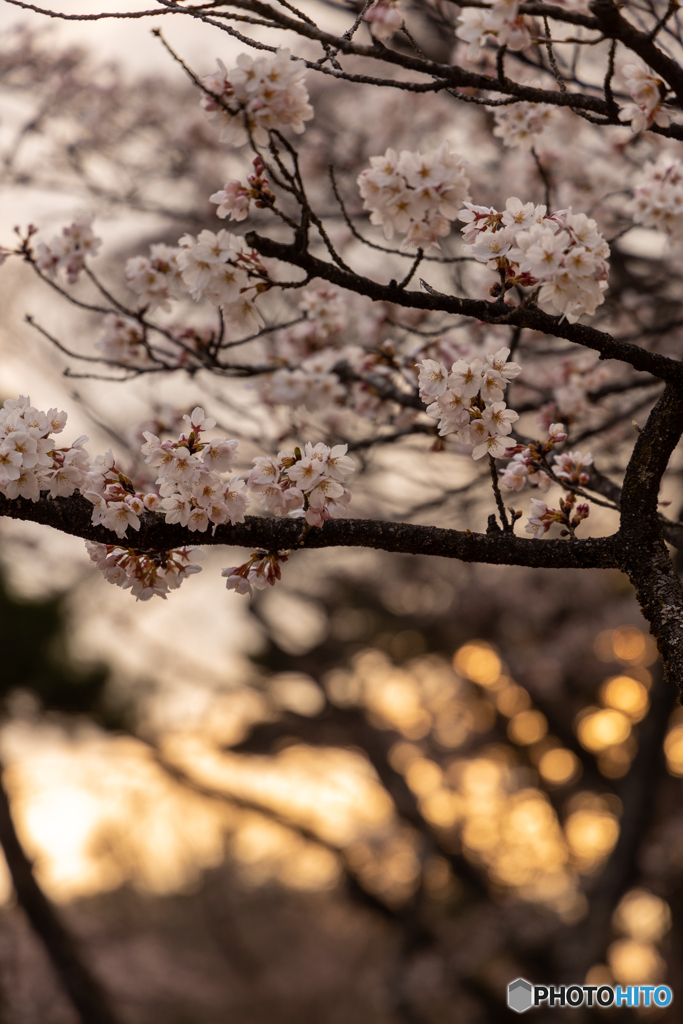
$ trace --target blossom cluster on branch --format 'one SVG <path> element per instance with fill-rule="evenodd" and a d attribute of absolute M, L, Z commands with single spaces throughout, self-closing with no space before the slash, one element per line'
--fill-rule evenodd
<path fill-rule="evenodd" d="M 533 287 L 540 285 L 537 300 L 541 308 L 550 312 L 559 311 L 572 324 L 584 313 L 594 313 L 597 306 L 603 302 L 607 286 L 609 246 L 598 229 L 597 223 L 583 213 L 574 213 L 572 209 L 557 211 L 548 215 L 546 205 L 523 204 L 517 197 L 507 199 L 505 212 L 468 203 L 458 217 L 464 221 L 463 236 L 467 243 L 462 250 L 500 273 L 500 284 L 493 285 L 495 293 L 503 295 L 514 286 Z"/>
<path fill-rule="evenodd" d="M 622 106 L 619 113 L 620 120 L 631 122 L 632 131 L 640 132 L 654 125 L 667 127 L 670 121 L 669 113 L 661 106 L 667 90 L 664 82 L 650 71 L 652 70 L 641 61 L 624 65 L 622 72 L 623 79 L 633 102 Z"/>
<path fill-rule="evenodd" d="M 460 360 L 453 363 L 450 374 L 444 365 L 428 359 L 420 363 L 420 396 L 423 400 L 433 397 L 437 400 L 428 406 L 427 413 L 433 418 L 439 420 L 439 432 L 441 436 L 453 434 L 460 443 L 472 446 L 472 458 L 476 460 L 487 454 L 495 458 L 505 457 L 506 451 L 517 443 L 510 435 L 513 423 L 520 417 L 516 412 L 507 408 L 503 398 L 506 387 L 522 370 L 516 362 L 507 362 L 511 350 L 504 348 L 484 359 Z"/>
<path fill-rule="evenodd" d="M 64 272 L 69 284 L 75 284 L 85 267 L 86 257 L 97 255 L 102 240 L 94 236 L 92 228 L 92 214 L 80 214 L 70 225 L 63 227 L 61 235 L 55 236 L 50 243 L 39 242 L 36 251 L 36 264 L 40 270 L 53 280 L 60 271 Z"/>
<path fill-rule="evenodd" d="M 519 0 L 497 0 L 492 6 L 466 7 L 459 16 L 456 36 L 469 44 L 467 53 L 468 59 L 472 60 L 477 58 L 483 45 L 489 39 L 501 46 L 505 45 L 509 50 L 518 51 L 526 49 L 531 44 L 531 36 L 523 18 L 519 13 Z"/>
<path fill-rule="evenodd" d="M 468 190 L 470 182 L 465 173 L 463 157 L 451 152 L 445 141 L 440 147 L 424 153 L 405 151 L 399 153 L 389 148 L 383 156 L 371 157 L 371 166 L 360 174 L 358 182 L 365 209 L 371 210 L 371 223 L 383 226 L 385 238 L 391 239 L 395 231 L 406 236 L 401 248 L 415 247 L 427 249 L 450 232 L 450 222 L 456 218 L 463 202 L 469 198 Z"/>
<path fill-rule="evenodd" d="M 633 199 L 629 205 L 629 210 L 635 222 L 664 231 L 673 241 L 678 242 L 683 238 L 683 163 L 671 153 L 663 153 L 658 160 L 647 162 L 634 189 Z"/>
<path fill-rule="evenodd" d="M 37 502 L 42 496 L 67 497 L 79 492 L 93 505 L 92 524 L 110 529 L 122 540 L 130 529 L 140 531 L 142 514 L 163 515 L 167 524 L 178 524 L 200 534 L 223 523 L 242 523 L 250 503 L 246 486 L 261 497 L 263 508 L 276 515 L 303 517 L 305 530 L 322 526 L 327 519 L 345 516 L 352 495 L 343 482 L 356 468 L 344 444 L 331 448 L 321 443 L 278 453 L 277 458 L 254 457 L 254 467 L 245 477 L 234 473 L 227 481 L 221 476 L 232 469 L 239 442 L 225 438 L 208 439 L 203 435 L 217 424 L 198 407 L 184 417 L 185 427 L 176 440 L 163 440 L 146 430 L 141 450 L 145 465 L 159 474 L 154 481 L 143 465 L 131 477 L 123 472 L 110 451 L 91 459 L 83 447 L 88 437 L 79 437 L 71 446 L 58 448 L 50 435 L 64 430 L 67 414 L 51 408 L 47 414 L 31 406 L 29 398 L 21 396 L 18 400 L 7 400 L 0 411 L 0 493 L 11 499 L 21 497 Z M 156 594 L 163 597 L 189 574 L 200 571 L 190 547 L 165 551 L 140 551 L 131 546 L 90 544 L 88 552 L 110 582 L 131 590 L 137 598 L 144 600 Z"/>
<path fill-rule="evenodd" d="M 287 126 L 297 133 L 304 132 L 304 123 L 314 116 L 303 77 L 306 69 L 302 61 L 292 59 L 289 49 L 279 49 L 274 56 L 253 58 L 244 52 L 237 59 L 236 66 L 228 71 L 222 61 L 218 60 L 218 71 L 203 78 L 202 83 L 206 91 L 203 101 L 203 106 L 207 116 L 221 131 L 221 140 L 237 146 L 247 143 L 250 133 L 257 144 L 268 145 L 268 130 Z"/>

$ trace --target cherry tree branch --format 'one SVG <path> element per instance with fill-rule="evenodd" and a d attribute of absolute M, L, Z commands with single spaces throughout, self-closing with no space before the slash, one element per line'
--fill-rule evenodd
<path fill-rule="evenodd" d="M 550 568 L 619 568 L 622 562 L 616 537 L 592 538 L 571 541 L 526 539 L 504 534 L 484 534 L 379 520 L 335 519 L 304 534 L 301 519 L 246 516 L 244 524 L 218 526 L 214 533 L 197 533 L 179 525 L 168 525 L 158 514 L 146 513 L 140 516 L 141 528 L 122 539 L 113 532 L 91 523 L 92 505 L 78 493 L 71 497 L 51 499 L 43 495 L 37 503 L 23 498 L 9 499 L 0 494 L 0 516 L 40 523 L 86 540 L 144 551 L 163 551 L 190 545 L 226 545 L 271 550 L 338 547 L 362 547 L 408 554 L 435 555 L 462 561 Z"/>
<path fill-rule="evenodd" d="M 246 236 L 246 242 L 263 256 L 276 258 L 306 270 L 311 278 L 318 277 L 354 292 L 368 296 L 374 300 L 420 309 L 470 317 L 491 324 L 508 324 L 538 331 L 547 335 L 565 339 L 598 352 L 602 359 L 615 359 L 629 364 L 637 370 L 648 372 L 657 378 L 679 385 L 683 384 L 683 362 L 643 349 L 636 345 L 613 338 L 610 334 L 581 323 L 570 323 L 558 316 L 553 316 L 533 307 L 511 307 L 500 301 L 490 302 L 443 294 L 425 285 L 428 293 L 402 289 L 395 285 L 384 285 L 321 260 L 295 243 L 281 243 L 251 231 Z"/>

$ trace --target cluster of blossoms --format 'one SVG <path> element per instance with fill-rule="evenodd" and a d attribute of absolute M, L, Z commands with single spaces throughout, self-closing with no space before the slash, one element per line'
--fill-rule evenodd
<path fill-rule="evenodd" d="M 256 208 L 264 208 L 270 206 L 276 198 L 269 187 L 268 179 L 265 175 L 265 167 L 260 157 L 256 156 L 253 162 L 254 168 L 254 173 L 248 176 L 248 187 L 243 186 L 239 180 L 232 180 L 225 183 L 223 189 L 210 196 L 210 202 L 217 204 L 216 215 L 223 220 L 226 216 L 232 220 L 239 221 L 244 220 L 248 216 L 251 202 L 254 201 Z"/>
<path fill-rule="evenodd" d="M 93 506 L 92 523 L 114 531 L 121 540 L 130 528 L 140 530 L 140 516 L 146 512 L 163 514 L 167 524 L 178 523 L 192 531 L 206 532 L 210 524 L 242 523 L 249 504 L 244 477 L 235 474 L 226 482 L 220 475 L 231 471 L 239 441 L 224 438 L 205 440 L 203 434 L 216 425 L 199 406 L 183 418 L 186 427 L 176 440 L 162 440 L 151 431 L 143 431 L 145 463 L 158 471 L 157 490 L 148 486 L 138 490 L 117 465 L 111 450 L 92 461 L 82 446 L 88 438 L 80 437 L 71 446 L 58 448 L 50 434 L 62 432 L 68 416 L 51 408 L 46 414 L 33 407 L 27 397 L 6 401 L 0 412 L 0 492 L 8 498 L 40 499 L 41 491 L 53 498 L 70 496 L 79 490 Z M 261 496 L 263 507 L 277 513 L 304 517 L 308 526 L 321 526 L 329 518 L 345 516 L 351 494 L 342 482 L 355 469 L 353 461 L 346 456 L 347 446 L 308 445 L 279 453 L 277 458 L 257 457 L 247 479 L 252 490 Z M 195 564 L 203 557 L 190 546 L 171 550 L 140 550 L 122 545 L 88 544 L 89 554 L 111 583 L 130 590 L 141 600 L 176 589 L 186 576 L 201 570 Z M 223 573 L 271 583 L 280 576 L 277 564 L 285 555 L 260 554 L 249 562 L 246 570 L 227 570 Z"/>
<path fill-rule="evenodd" d="M 179 241 L 180 249 L 177 255 L 177 262 L 183 282 L 196 302 L 206 297 L 213 305 L 220 306 L 227 320 L 241 329 L 257 330 L 265 324 L 254 303 L 258 294 L 267 288 L 265 271 L 257 254 L 247 248 L 244 238 L 223 230 L 215 233 L 205 229 L 196 237 L 186 234 Z M 255 286 L 251 281 L 252 275 L 260 279 Z"/>
<path fill-rule="evenodd" d="M 170 310 L 170 298 L 178 296 L 179 270 L 177 261 L 178 249 L 162 243 L 150 245 L 150 256 L 146 257 L 141 255 L 130 258 L 126 263 L 125 274 L 129 288 L 140 296 L 140 304 L 150 313 L 158 308 Z"/>
<path fill-rule="evenodd" d="M 634 189 L 634 197 L 629 206 L 628 210 L 635 222 L 664 231 L 675 241 L 679 241 L 683 236 L 683 165 L 680 160 L 669 154 L 662 154 L 656 162 L 648 161 L 644 168 L 639 182 Z"/>
<path fill-rule="evenodd" d="M 514 422 L 519 418 L 517 413 L 507 408 L 502 396 L 507 384 L 521 372 L 520 366 L 514 362 L 508 363 L 509 349 L 503 348 L 483 359 L 457 360 L 449 373 L 443 364 L 427 359 L 420 363 L 419 383 L 421 399 L 437 398 L 427 409 L 428 415 L 439 420 L 439 435 L 453 434 L 460 443 L 473 446 L 472 457 L 476 460 L 487 454 L 495 458 L 505 457 L 508 449 L 516 447 L 516 441 L 509 436 Z"/>
<path fill-rule="evenodd" d="M 382 226 L 386 239 L 391 239 L 395 231 L 407 235 L 401 248 L 406 249 L 412 246 L 425 249 L 438 244 L 438 239 L 449 234 L 450 224 L 457 216 L 463 202 L 468 199 L 469 180 L 464 171 L 464 162 L 460 156 L 449 151 L 448 143 L 444 142 L 441 146 L 426 153 L 404 151 L 399 155 L 391 148 L 382 156 L 370 158 L 371 167 L 364 170 L 357 179 L 365 209 L 371 210 L 371 223 Z"/>
<path fill-rule="evenodd" d="M 654 75 L 651 69 L 642 62 L 626 64 L 622 70 L 623 81 L 634 102 L 621 106 L 619 113 L 619 120 L 631 123 L 632 132 L 641 132 L 651 127 L 653 123 L 661 127 L 669 126 L 670 117 L 662 107 L 662 101 L 667 91 L 665 83 Z"/>
<path fill-rule="evenodd" d="M 562 423 L 551 423 L 548 429 L 548 438 L 543 444 L 539 441 L 515 452 L 511 460 L 501 473 L 501 482 L 509 489 L 515 491 L 521 491 L 527 482 L 545 492 L 552 486 L 553 480 L 543 468 L 548 453 L 552 451 L 555 445 L 564 442 L 568 436 Z"/>
<path fill-rule="evenodd" d="M 342 482 L 356 468 L 353 462 L 346 454 L 348 445 L 338 445 L 330 448 L 322 443 L 314 445 L 307 443 L 302 450 L 297 446 L 293 452 L 281 451 L 276 458 L 268 457 L 256 457 L 247 479 L 249 487 L 253 492 L 260 494 L 262 507 L 278 515 L 291 514 L 304 517 L 309 526 L 322 526 L 326 519 L 344 517 L 352 495 Z"/>
<path fill-rule="evenodd" d="M 507 200 L 505 212 L 465 203 L 466 208 L 458 217 L 465 222 L 463 251 L 500 273 L 503 284 L 495 283 L 491 293 L 499 296 L 515 285 L 526 287 L 540 286 L 537 299 L 539 306 L 549 312 L 560 311 L 569 322 L 575 323 L 584 312 L 592 314 L 603 301 L 607 285 L 609 248 L 595 221 L 581 213 L 575 214 L 571 208 L 547 215 L 547 207 L 524 204 L 516 197 Z"/>
<path fill-rule="evenodd" d="M 521 51 L 531 44 L 531 37 L 522 17 L 519 13 L 519 0 L 499 0 L 490 7 L 464 8 L 458 19 L 459 24 L 455 34 L 458 38 L 468 43 L 467 59 L 476 60 L 487 40 L 495 41 L 500 46 L 505 45 L 510 50 Z"/>
<path fill-rule="evenodd" d="M 268 552 L 259 550 L 253 553 L 248 561 L 239 566 L 229 567 L 222 570 L 222 576 L 226 578 L 226 589 L 235 591 L 240 594 L 252 595 L 253 589 L 262 590 L 268 585 L 273 586 L 277 580 L 281 579 L 280 563 L 288 561 L 289 551 Z"/>
<path fill-rule="evenodd" d="M 268 145 L 268 130 L 289 126 L 298 134 L 304 132 L 304 122 L 312 119 L 314 112 L 308 101 L 309 97 L 303 79 L 305 68 L 303 61 L 292 59 L 288 49 L 278 49 L 272 56 L 253 58 L 247 54 L 241 54 L 237 59 L 237 66 L 228 71 L 219 59 L 217 72 L 204 78 L 201 82 L 206 90 L 202 105 L 209 119 L 221 129 L 221 139 L 239 147 L 247 141 L 250 133 L 257 144 Z"/>
<path fill-rule="evenodd" d="M 188 575 L 200 572 L 202 568 L 195 563 L 204 559 L 204 553 L 196 547 L 185 547 L 164 551 L 141 552 L 134 549 L 89 542 L 85 544 L 91 559 L 101 571 L 108 582 L 130 590 L 137 600 L 147 600 L 154 596 L 159 596 L 165 599 L 169 591 L 177 589 Z"/>
<path fill-rule="evenodd" d="M 250 501 L 244 491 L 244 481 L 239 475 L 233 475 L 226 484 L 219 474 L 231 471 L 239 441 L 224 438 L 210 441 L 202 440 L 202 433 L 215 427 L 215 420 L 205 417 L 204 410 L 197 406 L 190 416 L 184 417 L 188 430 L 180 434 L 177 441 L 162 441 L 151 432 L 145 432 L 146 443 L 141 448 L 148 466 L 158 469 L 159 475 L 156 482 L 159 488 L 159 494 L 150 509 L 158 508 L 164 512 L 167 524 L 178 523 L 192 531 L 206 532 L 210 523 L 215 527 L 228 521 L 232 524 L 242 522 Z"/>
<path fill-rule="evenodd" d="M 49 244 L 41 241 L 36 247 L 35 262 L 39 270 L 54 279 L 60 270 L 65 271 L 69 284 L 76 283 L 85 266 L 86 257 L 96 255 L 102 241 L 95 236 L 92 230 L 92 215 L 80 214 L 71 225 L 63 227 L 61 235 L 55 236 Z M 35 229 L 29 229 L 29 234 L 35 233 Z"/>
<path fill-rule="evenodd" d="M 403 26 L 403 17 L 398 8 L 397 0 L 378 0 L 363 14 L 363 20 L 372 25 L 372 35 L 382 41 L 389 39 Z"/>
<path fill-rule="evenodd" d="M 501 473 L 501 481 L 509 490 L 521 491 L 527 482 L 545 492 L 553 485 L 553 477 L 573 486 L 583 486 L 589 482 L 589 476 L 585 469 L 592 464 L 592 454 L 583 455 L 577 451 L 553 456 L 554 466 L 550 467 L 547 460 L 555 445 L 563 443 L 568 436 L 562 423 L 554 423 L 549 426 L 548 437 L 545 442 L 538 441 L 516 451 L 508 464 Z M 589 514 L 589 507 L 586 503 L 576 506 L 576 494 L 570 491 L 560 502 L 560 509 L 549 508 L 546 502 L 536 498 L 531 499 L 530 515 L 525 528 L 532 536 L 542 537 L 555 522 L 562 525 L 561 536 L 574 535 L 575 529 Z"/>
<path fill-rule="evenodd" d="M 87 438 L 82 436 L 68 446 L 58 448 L 52 434 L 62 433 L 68 416 L 54 408 L 45 413 L 32 406 L 28 397 L 21 396 L 16 400 L 6 400 L 0 412 L 0 492 L 9 499 L 23 498 L 38 502 L 41 491 L 47 491 L 52 498 L 70 496 L 87 481 L 89 468 L 88 454 L 82 447 Z"/>
<path fill-rule="evenodd" d="M 510 148 L 518 148 L 522 150 L 529 150 L 535 145 L 535 137 L 543 133 L 544 129 L 553 118 L 555 113 L 551 105 L 527 102 L 519 102 L 508 106 L 495 108 L 494 113 L 494 118 L 496 125 L 493 130 L 493 134 L 502 139 L 504 145 Z"/>
<path fill-rule="evenodd" d="M 576 498 L 575 493 L 570 493 L 564 498 L 560 500 L 560 509 L 549 508 L 546 503 L 539 499 L 531 499 L 531 507 L 525 530 L 533 536 L 538 538 L 544 535 L 555 522 L 565 527 L 559 532 L 561 536 L 574 535 L 575 529 L 589 514 L 589 506 L 585 503 L 578 504 L 573 515 Z"/>

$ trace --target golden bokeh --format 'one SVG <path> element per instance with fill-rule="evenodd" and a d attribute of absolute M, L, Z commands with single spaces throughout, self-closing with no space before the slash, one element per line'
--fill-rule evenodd
<path fill-rule="evenodd" d="M 658 659 L 658 652 L 654 640 L 636 627 L 629 625 L 624 625 L 612 630 L 604 630 L 598 634 L 594 642 L 594 652 L 599 659 L 605 662 L 618 661 L 630 665 L 651 665 Z"/>
<path fill-rule="evenodd" d="M 584 709 L 576 727 L 577 735 L 582 746 L 592 752 L 599 752 L 611 746 L 623 743 L 629 736 L 631 729 L 630 719 L 620 711 L 612 708 L 603 709 L 595 708 Z"/>
<path fill-rule="evenodd" d="M 527 691 L 523 688 L 508 680 L 503 688 L 497 692 L 495 696 L 496 706 L 499 712 L 507 717 L 511 718 L 518 713 L 531 708 L 531 699 Z"/>
<path fill-rule="evenodd" d="M 649 705 L 649 700 L 647 690 L 643 683 L 629 676 L 619 675 L 608 680 L 603 686 L 601 693 L 602 700 L 606 705 L 627 715 L 635 722 L 639 721 L 646 715 Z"/>
<path fill-rule="evenodd" d="M 520 712 L 513 717 L 508 725 L 507 734 L 511 741 L 519 745 L 530 745 L 544 738 L 548 730 L 548 724 L 544 715 L 540 711 L 529 710 Z"/>
<path fill-rule="evenodd" d="M 675 776 L 683 776 L 683 723 L 673 726 L 667 734 L 664 745 L 668 771 Z"/>
<path fill-rule="evenodd" d="M 640 942 L 651 943 L 657 942 L 671 929 L 671 911 L 669 905 L 663 900 L 644 888 L 635 888 L 626 894 L 619 903 L 613 918 L 614 925 L 617 930 Z"/>
<path fill-rule="evenodd" d="M 446 789 L 439 788 L 419 800 L 420 811 L 429 822 L 439 828 L 452 828 L 458 820 L 460 807 L 460 802 L 457 795 Z"/>
<path fill-rule="evenodd" d="M 642 631 L 633 626 L 623 626 L 614 630 L 612 637 L 612 647 L 615 655 L 620 661 L 636 662 L 642 659 L 646 651 L 646 638 Z"/>
<path fill-rule="evenodd" d="M 573 812 L 565 823 L 565 836 L 579 870 L 584 873 L 594 870 L 611 851 L 616 843 L 619 833 L 619 826 L 615 817 L 606 810 L 589 807 L 584 807 Z"/>
<path fill-rule="evenodd" d="M 663 976 L 665 966 L 663 960 L 652 945 L 631 939 L 618 939 L 610 945 L 607 956 L 608 962 L 615 980 L 622 985 L 637 984 L 653 984 L 660 980 Z"/>
<path fill-rule="evenodd" d="M 483 642 L 477 641 L 462 646 L 454 655 L 453 664 L 457 672 L 481 686 L 488 687 L 494 685 L 499 679 L 502 669 L 502 662 L 494 650 Z"/>
<path fill-rule="evenodd" d="M 538 765 L 539 772 L 545 781 L 554 785 L 564 785 L 578 777 L 581 769 L 580 761 L 573 752 L 564 748 L 557 748 L 546 751 L 540 758 Z"/>
<path fill-rule="evenodd" d="M 598 754 L 597 762 L 599 770 L 605 778 L 621 778 L 629 771 L 636 747 L 635 743 L 631 743 L 632 737 L 624 743 L 610 747 Z"/>
<path fill-rule="evenodd" d="M 409 763 L 405 772 L 406 781 L 413 792 L 419 796 L 425 796 L 440 787 L 443 777 L 443 773 L 440 767 L 434 762 L 425 758 L 418 758 Z"/>

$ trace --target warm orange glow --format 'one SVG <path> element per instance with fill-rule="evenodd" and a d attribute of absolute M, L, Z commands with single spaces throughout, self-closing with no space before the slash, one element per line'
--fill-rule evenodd
<path fill-rule="evenodd" d="M 636 940 L 647 943 L 657 942 L 671 929 L 671 912 L 668 904 L 648 890 L 641 888 L 635 888 L 625 895 L 620 902 L 614 915 L 614 925 L 618 930 Z"/>
<path fill-rule="evenodd" d="M 406 781 L 413 792 L 420 796 L 425 796 L 440 786 L 443 778 L 443 772 L 435 762 L 424 758 L 420 758 L 412 761 L 407 767 L 405 773 Z"/>
<path fill-rule="evenodd" d="M 538 765 L 541 776 L 548 782 L 555 785 L 563 785 L 575 778 L 579 773 L 581 766 L 577 757 L 569 750 L 562 748 L 555 748 L 543 754 Z"/>
<path fill-rule="evenodd" d="M 404 774 L 410 763 L 423 756 L 422 752 L 419 747 L 408 742 L 400 742 L 393 745 L 389 754 L 389 760 L 392 767 L 397 771 Z"/>
<path fill-rule="evenodd" d="M 484 687 L 490 687 L 496 683 L 501 673 L 502 665 L 499 657 L 489 646 L 480 641 L 466 644 L 459 649 L 454 656 L 453 663 L 457 672 Z"/>
<path fill-rule="evenodd" d="M 519 712 L 509 723 L 507 732 L 510 739 L 515 743 L 521 745 L 529 745 L 539 741 L 547 734 L 548 724 L 544 715 L 538 711 L 529 710 Z"/>
<path fill-rule="evenodd" d="M 451 828 L 456 822 L 459 815 L 459 799 L 454 793 L 444 789 L 439 789 L 432 792 L 420 800 L 420 809 L 425 818 L 430 822 L 440 828 Z"/>
<path fill-rule="evenodd" d="M 630 717 L 632 721 L 638 722 L 646 715 L 649 705 L 649 700 L 646 687 L 639 681 L 628 676 L 621 675 L 612 678 L 605 683 L 602 690 L 602 698 L 605 704 L 612 708 L 622 712 Z"/>
<path fill-rule="evenodd" d="M 495 698 L 497 707 L 500 713 L 511 718 L 519 712 L 529 709 L 531 705 L 531 698 L 526 690 L 510 681 L 505 687 L 496 694 Z"/>
<path fill-rule="evenodd" d="M 654 640 L 635 626 L 625 625 L 612 630 L 605 630 L 598 634 L 594 642 L 594 650 L 597 657 L 603 662 L 619 661 L 628 664 L 650 665 L 657 660 L 658 654 Z"/>
<path fill-rule="evenodd" d="M 636 748 L 636 744 L 627 742 L 620 745 L 610 747 L 600 753 L 598 757 L 598 766 L 601 774 L 607 778 L 621 778 L 629 771 Z"/>
<path fill-rule="evenodd" d="M 669 732 L 665 740 L 664 746 L 667 762 L 667 767 L 670 773 L 675 776 L 683 776 L 683 723 L 674 726 Z"/>
<path fill-rule="evenodd" d="M 614 978 L 608 967 L 604 964 L 596 964 L 587 971 L 585 982 L 586 985 L 594 985 L 598 987 L 606 985 L 611 986 L 614 982 Z"/>
<path fill-rule="evenodd" d="M 571 813 L 565 824 L 565 835 L 572 853 L 576 860 L 579 870 L 584 872 L 592 870 L 601 860 L 611 852 L 618 838 L 619 827 L 615 817 L 606 811 L 585 807 Z"/>
<path fill-rule="evenodd" d="M 621 712 L 611 708 L 607 709 L 596 709 L 587 709 L 577 726 L 577 733 L 579 740 L 584 748 L 593 752 L 603 751 L 610 746 L 624 742 L 630 734 L 631 725 L 628 717 Z"/>
<path fill-rule="evenodd" d="M 614 653 L 612 643 L 614 630 L 604 630 L 598 634 L 594 642 L 594 651 L 599 660 L 606 662 L 610 662 L 614 660 Z"/>
<path fill-rule="evenodd" d="M 466 741 L 475 724 L 471 710 L 467 707 L 460 705 L 448 708 L 439 712 L 436 718 L 434 733 L 437 741 L 441 746 L 450 749 L 456 748 Z"/>
<path fill-rule="evenodd" d="M 615 630 L 612 636 L 612 645 L 616 658 L 622 661 L 631 662 L 639 661 L 646 652 L 646 639 L 641 630 L 631 626 L 622 626 Z"/>
<path fill-rule="evenodd" d="M 655 948 L 650 944 L 636 941 L 632 939 L 620 939 L 610 945 L 607 956 L 610 967 L 616 981 L 621 984 L 650 984 L 655 983 L 663 977 L 665 965 Z"/>

